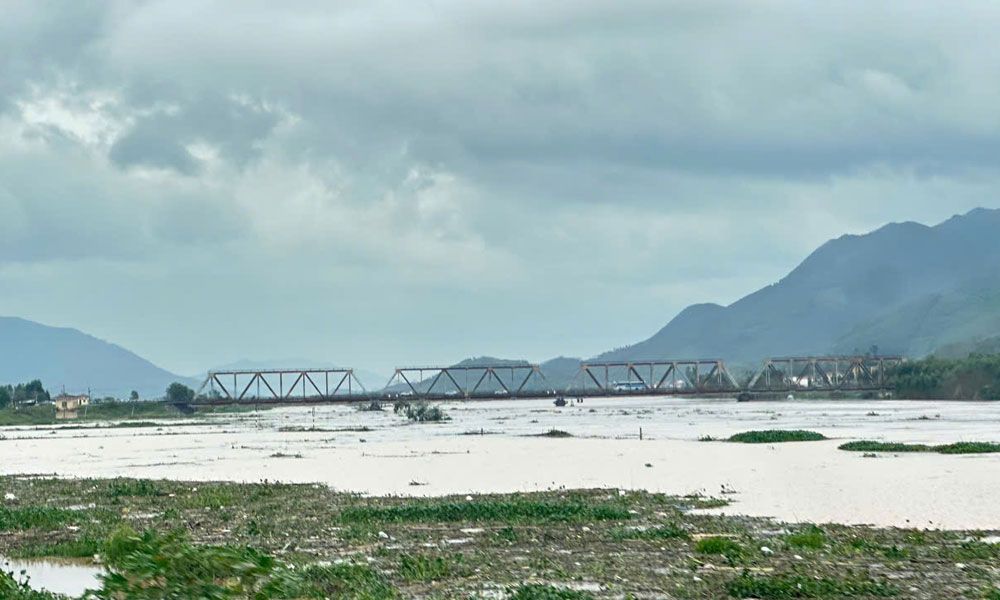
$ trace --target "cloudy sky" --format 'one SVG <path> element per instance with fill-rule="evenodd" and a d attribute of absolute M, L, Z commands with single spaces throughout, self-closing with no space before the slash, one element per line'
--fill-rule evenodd
<path fill-rule="evenodd" d="M 1000 43 L 1000 4 L 993 2 L 749 2 L 610 0 L 434 0 L 49 2 L 5 1 L 0 34 L 0 313 L 76 328 L 115 341 L 176 372 L 191 373 L 237 359 L 301 357 L 384 371 L 396 363 L 435 363 L 486 354 L 541 360 L 558 354 L 589 355 L 649 336 L 692 301 L 729 302 L 782 276 L 824 240 L 904 219 L 932 223 L 977 206 L 1000 207 Z"/>

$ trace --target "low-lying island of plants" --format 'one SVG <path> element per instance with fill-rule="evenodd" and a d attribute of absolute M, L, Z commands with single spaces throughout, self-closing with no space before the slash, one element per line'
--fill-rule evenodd
<path fill-rule="evenodd" d="M 109 573 L 91 598 L 516 598 L 707 598 L 998 598 L 1000 547 L 989 543 L 984 532 L 940 532 L 807 524 L 785 525 L 762 519 L 704 514 L 702 509 L 726 504 L 718 500 L 610 490 L 569 491 L 424 499 L 358 497 L 315 485 L 200 483 L 119 479 L 104 480 L 1 477 L 0 486 L 0 554 L 11 558 L 60 557 L 99 558 Z M 0 597 L 18 600 L 47 600 L 54 597 L 28 590 L 8 575 L 0 576 Z"/>

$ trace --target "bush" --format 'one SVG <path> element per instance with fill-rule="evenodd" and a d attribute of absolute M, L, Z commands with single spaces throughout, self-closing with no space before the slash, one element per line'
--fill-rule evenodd
<path fill-rule="evenodd" d="M 397 401 L 394 405 L 394 412 L 397 414 L 404 414 L 409 420 L 420 423 L 429 422 L 438 422 L 450 420 L 446 413 L 438 406 L 431 406 L 424 402 L 420 402 L 412 404 L 404 401 Z"/>
<path fill-rule="evenodd" d="M 766 430 L 762 431 L 751 431 L 738 434 L 732 436 L 727 440 L 731 442 L 748 443 L 771 443 L 794 442 L 819 441 L 827 439 L 824 435 L 815 432 L 799 430 Z"/>

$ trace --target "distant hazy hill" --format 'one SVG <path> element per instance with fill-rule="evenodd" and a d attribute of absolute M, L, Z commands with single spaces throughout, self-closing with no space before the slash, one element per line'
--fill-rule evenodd
<path fill-rule="evenodd" d="M 126 397 L 131 390 L 136 390 L 144 397 L 161 397 L 170 383 L 177 381 L 191 384 L 188 379 L 171 373 L 156 366 L 122 347 L 103 341 L 74 329 L 52 327 L 18 318 L 0 317 L 0 383 L 16 383 L 39 378 L 52 393 L 57 393 L 64 388 L 69 392 L 86 392 L 89 388 L 95 396 L 109 395 Z"/>
<path fill-rule="evenodd" d="M 1000 210 L 978 209 L 933 227 L 913 223 L 891 224 L 867 235 L 842 237 L 824 244 L 781 281 L 758 291 L 729 306 L 704 304 L 688 307 L 649 340 L 602 355 L 601 359 L 633 359 L 667 357 L 720 357 L 735 363 L 755 363 L 765 356 L 863 350 L 874 344 L 886 352 L 895 351 L 918 355 L 929 353 L 941 345 L 1000 334 L 1000 282 L 1000 234 Z"/>

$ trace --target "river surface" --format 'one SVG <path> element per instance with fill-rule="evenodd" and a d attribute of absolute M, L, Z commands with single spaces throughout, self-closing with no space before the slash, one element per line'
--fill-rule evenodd
<path fill-rule="evenodd" d="M 1000 403 L 876 401 L 790 401 L 738 403 L 732 400 L 639 398 L 631 399 L 591 399 L 559 409 L 546 400 L 443 403 L 451 421 L 438 424 L 413 424 L 389 411 L 360 412 L 348 406 L 286 407 L 255 413 L 198 416 L 193 423 L 164 422 L 161 428 L 66 429 L 58 426 L 3 428 L 1 473 L 104 477 L 123 476 L 192 480 L 271 481 L 323 483 L 339 490 L 376 495 L 431 495 L 605 487 L 724 496 L 733 502 L 723 512 L 772 517 L 789 522 L 813 521 L 930 528 L 1000 530 L 1000 455 L 881 454 L 873 458 L 836 449 L 843 441 L 862 439 L 930 443 L 1000 440 Z M 697 441 L 704 436 L 719 438 L 751 429 L 809 429 L 834 439 L 822 442 L 752 445 Z M 562 439 L 537 437 L 554 428 L 573 435 Z"/>

